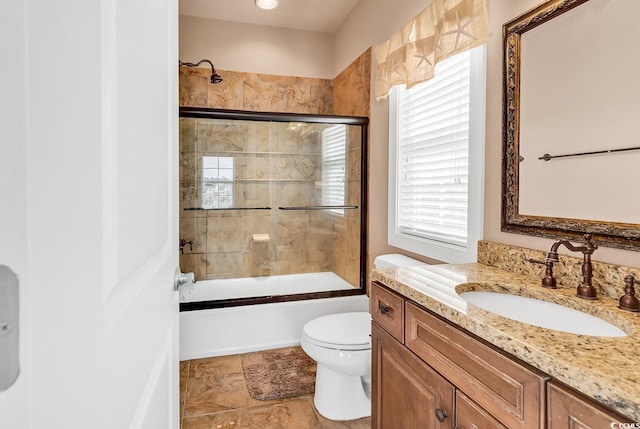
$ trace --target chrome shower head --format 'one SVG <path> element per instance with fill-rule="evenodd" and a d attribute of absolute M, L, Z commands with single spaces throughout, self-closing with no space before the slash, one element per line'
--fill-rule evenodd
<path fill-rule="evenodd" d="M 201 65 L 199 64 L 205 63 L 209 64 L 211 68 L 211 75 L 210 80 L 212 84 L 221 83 L 223 79 L 216 71 L 214 66 L 211 61 L 207 59 L 203 59 L 196 63 L 183 62 L 179 60 L 179 67 L 185 66 L 188 67 L 197 67 Z"/>

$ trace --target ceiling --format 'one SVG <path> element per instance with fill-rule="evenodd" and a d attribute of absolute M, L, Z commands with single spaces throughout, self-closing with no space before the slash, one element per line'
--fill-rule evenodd
<path fill-rule="evenodd" d="M 179 14 L 212 19 L 309 31 L 331 33 L 335 33 L 355 5 L 360 0 L 281 0 L 278 8 L 270 11 L 260 10 L 255 5 L 254 0 L 179 0 Z"/>

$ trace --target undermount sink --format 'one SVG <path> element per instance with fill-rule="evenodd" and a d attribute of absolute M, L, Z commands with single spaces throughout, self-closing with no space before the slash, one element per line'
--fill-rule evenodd
<path fill-rule="evenodd" d="M 628 336 L 625 332 L 614 325 L 599 318 L 574 309 L 557 304 L 532 298 L 487 291 L 471 291 L 458 294 L 462 299 L 480 308 L 510 319 L 544 328 L 575 334 L 606 337 L 617 337 Z"/>

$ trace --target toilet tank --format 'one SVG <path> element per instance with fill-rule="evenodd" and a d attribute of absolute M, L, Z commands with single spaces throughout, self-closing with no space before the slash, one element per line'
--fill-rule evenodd
<path fill-rule="evenodd" d="M 426 265 L 425 263 L 401 254 L 386 254 L 377 256 L 374 260 L 374 264 L 375 268 L 379 269 L 384 268 L 395 268 L 417 266 L 422 265 Z"/>

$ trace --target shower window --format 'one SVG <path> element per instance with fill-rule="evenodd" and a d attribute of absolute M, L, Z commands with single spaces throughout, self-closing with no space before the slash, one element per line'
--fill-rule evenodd
<path fill-rule="evenodd" d="M 201 183 L 202 189 L 202 209 L 214 209 L 229 208 L 233 207 L 234 187 L 234 161 L 233 157 L 208 156 L 202 156 L 202 179 Z"/>
<path fill-rule="evenodd" d="M 182 248 L 180 267 L 183 272 L 194 272 L 197 280 L 196 287 L 187 295 L 181 297 L 181 309 L 186 310 L 234 305 L 365 294 L 365 270 L 366 248 L 364 240 L 365 211 L 367 118 L 242 112 L 211 109 L 180 108 L 180 238 L 193 244 Z"/>
<path fill-rule="evenodd" d="M 322 182 L 322 205 L 327 206 L 345 206 L 345 200 L 346 144 L 346 125 L 336 125 L 325 129 L 322 133 L 323 181 Z M 337 208 L 327 210 L 335 214 L 344 215 L 344 208 Z"/>

